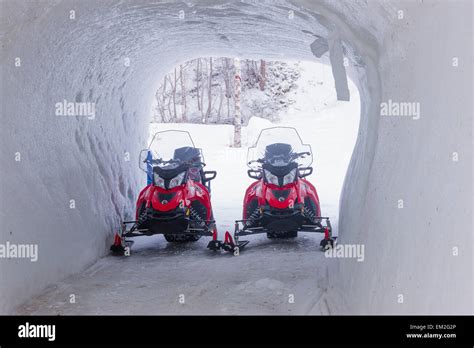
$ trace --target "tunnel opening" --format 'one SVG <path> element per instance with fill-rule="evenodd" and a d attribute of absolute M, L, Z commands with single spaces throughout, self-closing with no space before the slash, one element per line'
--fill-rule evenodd
<path fill-rule="evenodd" d="M 349 100 L 339 102 L 332 69 L 326 52 L 324 59 L 302 60 L 282 59 L 278 60 L 254 59 L 239 59 L 241 84 L 240 101 L 242 132 L 241 149 L 234 148 L 235 98 L 234 78 L 235 74 L 234 58 L 224 57 L 199 57 L 176 65 L 160 78 L 151 108 L 151 118 L 148 130 L 148 144 L 157 132 L 168 130 L 184 130 L 189 132 L 198 147 L 203 150 L 208 167 L 218 171 L 219 177 L 213 185 L 213 203 L 219 232 L 233 229 L 234 221 L 242 217 L 241 204 L 246 187 L 253 181 L 247 177 L 247 148 L 254 145 L 261 130 L 274 126 L 295 127 L 305 143 L 312 145 L 314 160 L 314 173 L 308 178 L 315 183 L 321 202 L 321 214 L 331 218 L 334 234 L 338 237 L 339 203 L 344 179 L 358 134 L 360 119 L 360 96 L 356 84 L 348 77 Z"/>

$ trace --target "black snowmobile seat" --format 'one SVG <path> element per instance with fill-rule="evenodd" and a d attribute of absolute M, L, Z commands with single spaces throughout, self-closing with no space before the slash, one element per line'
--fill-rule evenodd
<path fill-rule="evenodd" d="M 188 147 L 183 147 L 175 149 L 173 159 L 182 161 L 183 163 L 187 163 L 191 164 L 196 163 L 201 163 L 202 161 L 200 150 L 196 148 L 186 146 Z M 190 178 L 194 181 L 199 182 L 203 182 L 203 177 L 201 173 L 202 171 L 202 166 L 193 167 L 191 166 L 188 170 L 188 174 Z"/>
<path fill-rule="evenodd" d="M 201 157 L 199 149 L 193 147 L 186 146 L 186 147 L 177 148 L 174 152 L 173 159 L 182 161 L 183 162 L 201 162 Z"/>
<path fill-rule="evenodd" d="M 277 159 L 281 159 L 289 161 L 293 150 L 291 145 L 283 143 L 275 143 L 273 144 L 267 145 L 265 149 L 264 160 L 267 161 L 271 162 L 273 160 Z"/>

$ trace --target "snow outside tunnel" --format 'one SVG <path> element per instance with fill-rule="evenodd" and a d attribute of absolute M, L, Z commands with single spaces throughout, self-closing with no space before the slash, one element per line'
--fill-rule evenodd
<path fill-rule="evenodd" d="M 116 1 L 55 1 L 41 2 L 4 0 L 0 2 L 1 30 L 1 101 L 0 244 L 29 244 L 38 245 L 38 261 L 4 257 L 0 259 L 0 313 L 105 314 L 109 313 L 178 314 L 190 313 L 341 314 L 462 314 L 473 313 L 472 160 L 472 3 L 468 1 L 447 2 L 373 1 L 368 7 L 365 1 L 190 1 L 184 2 Z M 121 217 L 131 213 L 143 176 L 136 166 L 139 151 L 146 146 L 151 105 L 161 77 L 181 62 L 205 55 L 277 60 L 320 61 L 328 66 L 338 104 L 353 98 L 351 91 L 359 93 L 360 119 L 353 152 L 346 171 L 339 206 L 334 209 L 340 243 L 364 245 L 364 260 L 326 258 L 317 250 L 318 238 L 301 238 L 295 243 L 255 240 L 254 247 L 238 257 L 207 254 L 201 242 L 186 248 L 167 244 L 156 238 L 138 245 L 136 255 L 118 260 L 105 256 Z M 65 101 L 92 103 L 85 117 L 58 116 L 56 105 Z M 116 305 L 133 293 L 135 300 L 129 309 Z M 216 269 L 236 273 L 223 281 Z M 178 297 L 187 294 L 185 306 L 179 306 Z M 72 293 L 78 296 L 74 306 L 68 301 Z M 223 204 L 223 225 L 228 223 L 224 210 L 231 207 Z M 220 299 L 211 307 L 206 298 Z M 288 295 L 294 295 L 294 307 L 288 301 Z M 322 166 L 315 175 L 324 175 Z M 215 131 L 223 136 L 228 130 Z"/>

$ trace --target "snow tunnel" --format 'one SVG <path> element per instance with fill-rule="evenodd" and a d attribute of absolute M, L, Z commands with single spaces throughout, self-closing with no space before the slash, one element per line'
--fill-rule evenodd
<path fill-rule="evenodd" d="M 1 29 L 1 161 L 0 184 L 1 243 L 37 243 L 40 255 L 35 263 L 12 259 L 0 259 L 0 313 L 8 313 L 49 285 L 81 271 L 106 254 L 119 218 L 132 211 L 141 176 L 136 165 L 138 154 L 146 142 L 150 108 L 158 77 L 183 61 L 203 56 L 265 57 L 269 59 L 315 59 L 328 51 L 339 99 L 347 99 L 347 75 L 358 85 L 362 103 L 358 138 L 346 176 L 340 204 L 339 235 L 342 242 L 365 244 L 365 262 L 341 259 L 331 264 L 326 296 L 338 302 L 333 313 L 395 313 L 454 314 L 473 313 L 472 216 L 472 4 L 466 0 L 450 4 L 444 2 L 286 1 L 175 1 L 64 1 L 54 2 L 5 1 L 0 5 Z M 56 110 L 63 101 L 92 102 L 96 106 L 87 117 L 61 117 Z M 381 114 L 381 105 L 415 103 L 420 107 L 417 115 Z"/>

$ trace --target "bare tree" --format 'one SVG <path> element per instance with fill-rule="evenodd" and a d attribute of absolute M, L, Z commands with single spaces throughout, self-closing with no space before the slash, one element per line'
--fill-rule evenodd
<path fill-rule="evenodd" d="M 157 103 L 156 110 L 160 116 L 161 122 L 165 122 L 165 116 L 164 112 L 165 112 L 164 108 L 164 104 L 162 98 L 162 94 L 160 94 L 160 90 L 161 90 L 160 88 L 158 91 L 157 89 L 156 95 L 155 95 Z M 159 122 L 158 120 L 155 114 L 155 122 Z"/>
<path fill-rule="evenodd" d="M 170 92 L 170 96 L 167 97 L 167 107 L 169 115 L 167 122 L 172 122 L 173 120 L 173 113 L 171 109 L 171 106 L 173 86 L 171 79 L 169 76 L 167 76 L 168 80 L 169 83 L 171 88 Z"/>
<path fill-rule="evenodd" d="M 222 86 L 219 86 L 220 93 L 219 106 L 217 113 L 217 123 L 220 123 L 221 115 L 222 106 L 223 102 L 223 98 L 224 98 Z"/>
<path fill-rule="evenodd" d="M 258 88 L 263 91 L 267 88 L 267 77 L 268 63 L 263 60 L 235 60 L 231 58 L 199 58 L 175 67 L 169 74 L 165 75 L 162 84 L 156 93 L 156 104 L 154 116 L 155 122 L 181 122 L 196 121 L 200 116 L 201 123 L 207 123 L 211 121 L 224 122 L 232 122 L 235 126 L 235 142 L 239 147 L 242 120 L 241 101 L 243 88 Z M 191 75 L 196 78 L 195 86 L 190 87 L 185 84 Z M 197 109 L 194 103 L 193 98 L 197 98 Z M 238 73 L 235 64 L 239 64 Z"/>
<path fill-rule="evenodd" d="M 182 107 L 182 122 L 187 122 L 187 112 L 186 99 L 186 95 L 185 80 L 183 72 L 183 67 L 184 66 L 180 65 L 180 75 L 181 87 Z"/>
<path fill-rule="evenodd" d="M 199 92 L 200 71 L 201 60 L 199 57 L 196 61 L 196 91 L 198 110 L 201 111 L 200 97 Z"/>
<path fill-rule="evenodd" d="M 201 114 L 201 121 L 204 122 L 205 122 L 204 106 L 204 98 L 206 85 L 205 85 L 203 81 L 201 84 L 201 91 L 200 100 L 201 110 L 200 108 Z M 201 67 L 200 78 L 200 79 L 207 75 L 207 59 L 202 57 L 200 67 Z M 205 70 L 204 68 L 205 66 Z"/>
<path fill-rule="evenodd" d="M 234 118 L 234 147 L 241 148 L 241 107 L 240 103 L 241 93 L 241 72 L 240 61 L 237 57 L 234 61 L 235 68 L 234 93 L 235 97 L 234 98 L 235 105 Z"/>
<path fill-rule="evenodd" d="M 162 95 L 161 95 L 160 111 L 162 118 L 162 122 L 166 122 L 166 113 L 165 109 L 166 97 L 167 79 L 167 75 L 164 76 Z M 159 103 L 160 99 L 160 98 L 157 97 L 157 100 Z"/>
<path fill-rule="evenodd" d="M 251 75 L 249 63 L 249 60 L 244 60 L 245 64 L 245 72 L 240 75 L 244 77 L 244 82 L 247 82 L 250 86 L 251 84 Z M 241 64 L 242 66 L 242 63 Z"/>
<path fill-rule="evenodd" d="M 265 60 L 262 59 L 260 62 L 259 82 L 259 86 L 261 91 L 262 91 L 265 89 L 266 77 L 266 64 Z"/>
<path fill-rule="evenodd" d="M 205 123 L 208 123 L 208 120 L 211 112 L 212 102 L 212 77 L 213 69 L 212 62 L 213 64 L 212 57 L 210 57 L 209 60 L 208 82 L 208 106 L 207 111 L 205 117 Z"/>
<path fill-rule="evenodd" d="M 167 75 L 165 75 L 163 85 L 163 96 L 162 94 L 163 100 L 163 105 L 165 102 L 166 89 Z"/>
<path fill-rule="evenodd" d="M 174 71 L 174 82 L 172 90 L 173 109 L 173 117 L 176 123 L 177 119 L 177 115 L 176 102 L 176 98 L 177 80 L 177 71 L 175 66 Z"/>
<path fill-rule="evenodd" d="M 231 59 L 229 58 L 224 58 L 224 71 L 223 75 L 225 86 L 225 96 L 227 100 L 227 119 L 231 118 L 230 117 L 230 99 L 232 98 L 231 83 L 231 62 L 230 64 Z"/>

